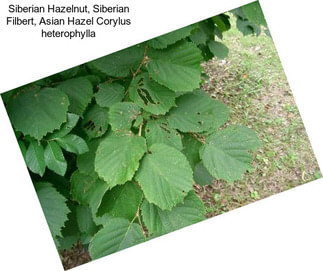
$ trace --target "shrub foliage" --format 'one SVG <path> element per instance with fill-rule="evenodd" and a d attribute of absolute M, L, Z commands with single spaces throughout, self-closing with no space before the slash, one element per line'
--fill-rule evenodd
<path fill-rule="evenodd" d="M 212 98 L 200 88 L 204 76 L 201 63 L 214 57 L 225 58 L 229 49 L 221 42 L 222 34 L 230 28 L 229 16 L 222 14 L 216 16 L 57 74 L 4 94 L 3 99 L 50 228 L 58 249 L 68 248 L 79 239 L 87 247 L 93 259 L 112 253 L 143 241 L 178 229 L 204 219 L 204 205 L 194 191 L 194 184 L 204 185 L 211 184 L 213 179 L 222 179 L 229 182 L 241 179 L 243 173 L 251 169 L 252 156 L 250 152 L 259 146 L 260 142 L 255 133 L 247 127 L 232 125 L 223 127 L 229 116 L 229 110 L 225 104 Z M 238 28 L 245 34 L 260 33 L 259 23 L 265 24 L 258 12 L 251 11 L 259 4 L 255 3 L 233 11 L 236 16 Z"/>

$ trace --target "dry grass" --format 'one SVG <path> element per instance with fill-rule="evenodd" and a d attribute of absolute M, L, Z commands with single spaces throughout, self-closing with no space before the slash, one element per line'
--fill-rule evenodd
<path fill-rule="evenodd" d="M 246 125 L 256 131 L 264 145 L 255 154 L 254 171 L 244 175 L 243 180 L 231 183 L 215 179 L 213 186 L 198 188 L 199 193 L 205 203 L 208 217 L 216 215 L 236 208 L 257 200 L 319 178 L 320 171 L 290 89 L 274 45 L 272 39 L 263 34 L 259 37 L 249 36 L 245 37 L 234 28 L 224 35 L 224 42 L 230 49 L 229 57 L 224 60 L 213 59 L 203 66 L 210 79 L 202 87 L 215 98 L 222 101 L 231 108 L 231 116 L 228 123 Z"/>

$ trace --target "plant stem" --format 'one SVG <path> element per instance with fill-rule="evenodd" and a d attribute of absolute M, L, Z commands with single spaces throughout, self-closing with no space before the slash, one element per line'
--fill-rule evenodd
<path fill-rule="evenodd" d="M 148 46 L 146 46 L 144 51 L 144 55 L 143 59 L 135 72 L 134 74 L 133 72 L 133 78 L 137 77 L 136 76 L 140 71 L 142 66 L 149 61 L 149 58 L 147 56 L 147 52 Z"/>

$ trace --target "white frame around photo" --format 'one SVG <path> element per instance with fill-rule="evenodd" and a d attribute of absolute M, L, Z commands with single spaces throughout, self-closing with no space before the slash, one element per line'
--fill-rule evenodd
<path fill-rule="evenodd" d="M 188 227 L 75 268 L 74 271 L 125 270 L 155 271 L 164 270 L 250 270 L 273 271 L 288 270 L 315 271 L 323 270 L 322 252 L 323 236 L 323 178 Z M 45 40 L 41 38 L 37 29 L 28 28 L 24 31 L 5 26 L 4 19 L 0 21 L 1 55 L 0 72 L 1 76 L 0 91 L 3 92 L 30 82 L 137 43 L 253 1 L 226 0 L 198 1 L 178 1 L 121 0 L 112 2 L 126 4 L 132 8 L 131 17 L 133 24 L 125 29 L 98 30 L 98 37 L 93 40 L 67 40 L 57 39 Z M 25 270 L 42 271 L 63 270 L 59 257 L 15 137 L 2 101 L 0 107 L 0 178 L 1 182 L 0 195 L 1 221 L 0 225 L 1 239 L 1 270 Z M 316 0 L 300 1 L 287 0 L 283 1 L 260 0 L 270 30 L 314 151 L 321 169 L 323 168 L 323 105 L 322 69 L 323 57 L 322 26 L 320 2 Z M 7 16 L 8 5 L 13 4 L 11 0 L 2 0 L 0 4 L 0 18 Z M 48 0 L 27 0 L 23 3 L 53 3 Z M 93 3 L 87 0 L 81 0 L 77 3 Z M 69 0 L 61 3 L 74 3 Z"/>

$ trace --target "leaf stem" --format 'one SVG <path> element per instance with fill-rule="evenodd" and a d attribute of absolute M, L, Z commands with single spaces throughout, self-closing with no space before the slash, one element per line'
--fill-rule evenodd
<path fill-rule="evenodd" d="M 143 65 L 147 63 L 149 60 L 148 56 L 147 55 L 148 45 L 146 45 L 144 52 L 144 54 L 143 59 L 135 72 L 134 74 L 133 72 L 133 78 L 137 77 L 136 76 L 140 71 Z"/>
<path fill-rule="evenodd" d="M 140 216 L 140 209 L 139 206 L 136 214 L 137 218 L 138 216 L 138 221 L 141 229 L 145 237 L 147 237 L 147 234 L 145 230 L 144 229 Z"/>
<path fill-rule="evenodd" d="M 200 142 L 204 144 L 205 143 L 205 139 L 203 138 L 198 137 L 195 133 L 188 132 L 190 133 L 187 134 L 189 134 L 193 137 Z"/>

